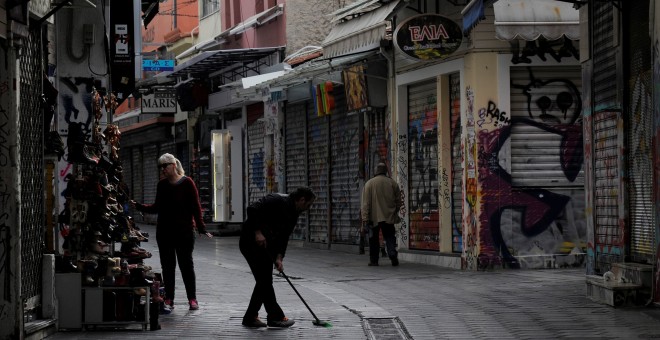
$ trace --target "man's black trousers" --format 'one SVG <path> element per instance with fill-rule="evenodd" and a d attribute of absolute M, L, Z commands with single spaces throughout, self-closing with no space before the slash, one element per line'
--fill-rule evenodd
<path fill-rule="evenodd" d="M 243 255 L 247 261 L 256 281 L 249 305 L 244 316 L 244 321 L 250 321 L 257 317 L 262 304 L 266 311 L 268 320 L 280 320 L 284 317 L 284 313 L 277 302 L 273 286 L 273 261 L 272 257 L 265 248 L 256 246 L 254 242 L 254 237 L 241 236 L 239 247 Z"/>

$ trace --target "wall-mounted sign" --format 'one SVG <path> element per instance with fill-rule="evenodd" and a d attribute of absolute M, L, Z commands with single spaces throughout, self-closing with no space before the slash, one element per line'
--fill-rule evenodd
<path fill-rule="evenodd" d="M 176 93 L 173 89 L 171 90 L 155 90 L 153 93 L 142 95 L 142 106 L 141 104 L 142 113 L 177 113 L 177 108 Z"/>
<path fill-rule="evenodd" d="M 142 67 L 143 71 L 173 71 L 174 69 L 175 64 L 174 60 L 143 60 Z"/>
<path fill-rule="evenodd" d="M 440 15 L 430 14 L 425 14 L 412 17 L 399 24 L 396 29 L 394 35 L 394 40 L 397 47 L 406 55 L 417 60 L 428 61 L 446 58 L 453 53 L 460 47 L 462 40 L 462 31 L 459 25 L 450 19 Z"/>

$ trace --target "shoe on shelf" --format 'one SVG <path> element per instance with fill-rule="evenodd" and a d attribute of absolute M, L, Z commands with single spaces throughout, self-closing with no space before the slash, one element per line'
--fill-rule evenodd
<path fill-rule="evenodd" d="M 190 304 L 189 310 L 198 310 L 199 308 L 199 307 L 198 303 L 196 299 L 190 299 L 189 302 L 189 306 Z"/>
<path fill-rule="evenodd" d="M 267 327 L 267 324 L 262 321 L 257 317 L 254 318 L 250 320 L 243 319 L 245 320 L 242 321 L 242 325 L 246 327 L 254 328 Z"/>
<path fill-rule="evenodd" d="M 370 262 L 369 261 L 368 266 L 379 266 L 379 264 L 378 263 Z"/>
<path fill-rule="evenodd" d="M 393 257 L 392 256 L 391 261 L 392 266 L 398 266 L 399 264 L 399 262 L 398 257 Z"/>
<path fill-rule="evenodd" d="M 272 327 L 287 328 L 291 326 L 295 323 L 294 320 L 290 319 L 286 317 L 281 318 L 283 319 L 277 320 L 267 320 L 267 325 L 268 327 Z"/>

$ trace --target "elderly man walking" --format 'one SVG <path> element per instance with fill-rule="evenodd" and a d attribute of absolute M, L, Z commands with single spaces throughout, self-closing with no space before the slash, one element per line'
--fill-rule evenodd
<path fill-rule="evenodd" d="M 401 206 L 400 191 L 398 183 L 387 175 L 387 166 L 383 163 L 379 163 L 376 168 L 375 176 L 365 184 L 362 196 L 361 211 L 363 224 L 363 228 L 366 228 L 369 236 L 369 251 L 370 259 L 369 266 L 378 266 L 379 252 L 380 245 L 379 238 L 379 231 L 382 231 L 388 255 L 393 267 L 399 264 L 396 246 L 395 229 L 394 224 L 400 223 L 399 210 Z"/>

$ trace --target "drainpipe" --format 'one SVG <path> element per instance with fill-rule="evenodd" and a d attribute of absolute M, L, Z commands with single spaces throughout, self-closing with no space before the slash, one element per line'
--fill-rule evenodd
<path fill-rule="evenodd" d="M 392 131 L 391 152 L 391 174 L 392 178 L 396 178 L 396 166 L 394 166 L 394 160 L 396 160 L 398 155 L 396 156 L 397 148 L 393 146 L 398 144 L 393 140 L 399 136 L 393 132 L 398 131 L 396 128 L 398 125 L 398 115 L 395 117 L 396 111 L 395 106 L 397 102 L 396 97 L 395 80 L 395 51 L 392 45 L 390 53 L 381 45 L 379 51 L 381 55 L 383 55 L 388 62 L 387 89 L 388 105 L 390 112 L 390 131 Z M 394 27 L 396 20 L 395 16 L 392 20 L 392 26 Z"/>

